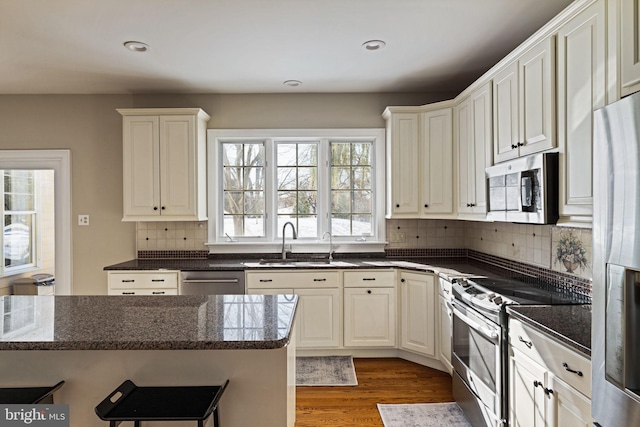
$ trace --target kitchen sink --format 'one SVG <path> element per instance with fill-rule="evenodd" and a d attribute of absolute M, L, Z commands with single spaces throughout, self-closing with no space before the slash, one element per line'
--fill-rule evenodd
<path fill-rule="evenodd" d="M 244 265 L 251 267 L 278 267 L 283 268 L 306 267 L 348 267 L 355 266 L 355 264 L 343 261 L 329 260 L 325 258 L 291 258 L 286 260 L 280 259 L 264 259 L 259 262 L 245 262 Z"/>

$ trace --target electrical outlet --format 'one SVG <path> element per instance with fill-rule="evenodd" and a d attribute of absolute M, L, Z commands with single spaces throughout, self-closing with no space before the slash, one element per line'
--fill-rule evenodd
<path fill-rule="evenodd" d="M 82 215 L 78 215 L 78 225 L 81 226 L 88 226 L 89 224 L 89 215 L 81 214 Z"/>
<path fill-rule="evenodd" d="M 406 234 L 403 232 L 391 232 L 390 235 L 390 243 L 404 243 L 406 240 Z"/>

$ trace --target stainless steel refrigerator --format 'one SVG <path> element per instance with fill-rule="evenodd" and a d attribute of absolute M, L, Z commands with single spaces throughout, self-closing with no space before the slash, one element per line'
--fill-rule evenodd
<path fill-rule="evenodd" d="M 640 93 L 636 93 L 596 111 L 594 115 L 594 160 L 593 164 L 594 180 L 592 350 L 592 414 L 596 424 L 605 427 L 640 426 Z"/>

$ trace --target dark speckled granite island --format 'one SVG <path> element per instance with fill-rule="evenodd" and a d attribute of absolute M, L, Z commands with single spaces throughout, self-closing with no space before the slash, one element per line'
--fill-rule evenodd
<path fill-rule="evenodd" d="M 227 427 L 263 426 L 268 427 L 293 427 L 295 420 L 295 343 L 292 336 L 297 297 L 292 295 L 225 295 L 221 296 L 6 296 L 0 298 L 0 365 L 2 369 L 2 386 L 26 386 L 54 384 L 63 379 L 67 382 L 56 394 L 56 403 L 68 403 L 70 408 L 70 423 L 72 427 L 95 427 L 107 425 L 95 415 L 94 407 L 127 378 L 142 386 L 193 385 L 215 385 L 231 380 L 220 404 L 221 425 Z M 148 423 L 149 427 L 167 425 L 162 423 Z M 192 425 L 174 422 L 172 426 Z"/>

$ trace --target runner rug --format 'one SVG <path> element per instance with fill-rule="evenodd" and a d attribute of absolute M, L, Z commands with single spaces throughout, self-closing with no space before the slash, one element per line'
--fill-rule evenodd
<path fill-rule="evenodd" d="M 296 357 L 296 385 L 301 386 L 355 386 L 358 384 L 352 357 L 350 356 L 324 356 L 320 357 Z"/>

